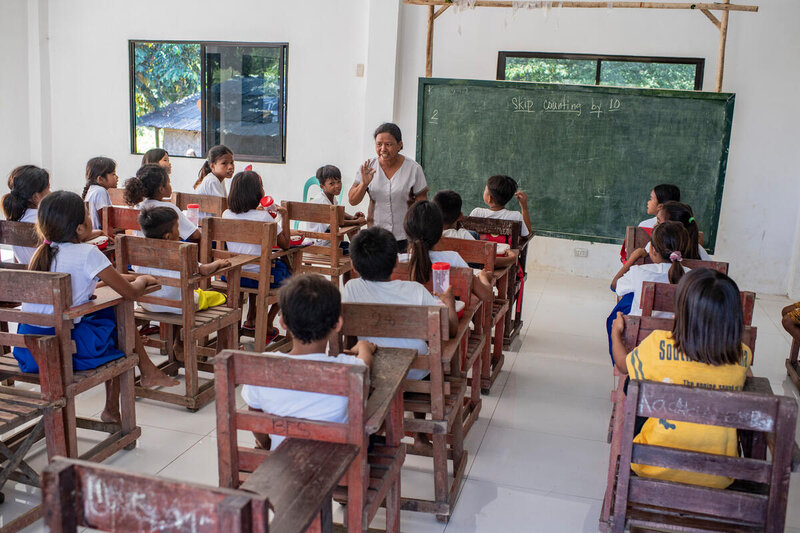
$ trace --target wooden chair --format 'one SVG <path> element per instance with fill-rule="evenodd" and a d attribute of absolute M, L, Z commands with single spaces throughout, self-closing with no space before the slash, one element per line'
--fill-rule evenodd
<path fill-rule="evenodd" d="M 0 470 L 0 490 L 9 479 L 34 487 L 41 487 L 40 475 L 23 459 L 34 443 L 45 437 L 48 459 L 67 454 L 64 421 L 61 410 L 66 403 L 61 373 L 62 359 L 58 339 L 54 336 L 40 336 L 0 333 L 0 338 L 5 345 L 26 348 L 31 352 L 39 367 L 40 394 L 15 388 L 0 387 L 0 433 L 6 437 L 0 443 L 0 462 L 4 464 Z M 42 516 L 42 506 L 39 505 L 12 521 L 4 523 L 5 529 L 21 530 Z M 0 504 L 5 500 L 0 491 Z M 32 425 L 21 427 L 35 420 Z"/>
<path fill-rule="evenodd" d="M 26 313 L 18 309 L 0 308 L 0 320 L 16 323 L 22 323 L 54 329 L 62 356 L 60 371 L 61 386 L 65 392 L 65 405 L 62 413 L 66 439 L 66 455 L 78 458 L 77 428 L 109 433 L 108 437 L 79 457 L 100 462 L 123 448 L 132 449 L 141 433 L 135 419 L 134 370 L 138 360 L 134 345 L 133 302 L 122 298 L 109 287 L 98 288 L 95 292 L 95 299 L 76 307 L 68 307 L 72 300 L 71 283 L 69 274 L 13 270 L 0 270 L 0 285 L 4 290 L 4 297 L 16 301 L 53 306 L 53 314 Z M 96 368 L 85 371 L 74 371 L 72 357 L 75 352 L 75 344 L 70 335 L 74 319 L 110 307 L 114 308 L 117 324 L 118 348 L 126 355 Z M 94 419 L 76 417 L 76 395 L 115 379 L 120 381 L 120 423 L 109 423 Z M 0 359 L 0 380 L 12 378 L 16 381 L 40 384 L 41 375 L 22 372 L 12 355 L 2 355 Z"/>
<path fill-rule="evenodd" d="M 483 302 L 472 294 L 473 271 L 469 268 L 452 267 L 450 271 L 450 283 L 455 297 L 465 304 L 456 334 L 443 342 L 442 351 L 442 362 L 446 375 L 455 379 L 461 379 L 465 387 L 469 386 L 469 393 L 466 397 L 463 418 L 464 423 L 463 432 L 465 436 L 481 412 L 482 402 L 481 396 L 482 362 L 490 343 L 490 330 L 487 326 L 486 314 L 489 306 L 484 307 Z M 394 280 L 408 280 L 410 276 L 407 263 L 398 263 L 390 278 Z M 432 292 L 432 279 L 425 284 L 427 291 Z M 470 369 L 473 373 L 467 380 Z M 473 329 L 469 329 L 471 324 L 475 325 Z"/>
<path fill-rule="evenodd" d="M 512 269 L 509 274 L 507 299 L 509 303 L 509 309 L 506 315 L 503 330 L 503 346 L 507 349 L 520 332 L 523 324 L 522 315 L 522 306 L 524 291 L 524 284 L 527 277 L 526 265 L 528 245 L 534 235 L 533 231 L 526 239 L 522 239 L 520 235 L 522 222 L 478 217 L 464 217 L 461 221 L 463 228 L 483 234 L 503 236 L 511 248 L 519 251 L 518 264 L 520 270 Z"/>
<path fill-rule="evenodd" d="M 621 437 L 623 443 L 613 496 L 613 513 L 607 523 L 601 522 L 601 528 L 616 533 L 636 528 L 694 532 L 746 531 L 783 532 L 791 467 L 792 448 L 797 415 L 797 405 L 793 398 L 707 390 L 653 382 L 634 381 L 629 385 Z M 734 428 L 738 430 L 774 432 L 776 440 L 772 461 L 735 457 L 729 457 L 650 445 L 633 444 L 635 420 L 637 416 Z M 729 477 L 749 483 L 748 488 L 720 490 L 677 482 L 670 482 L 631 475 L 631 463 L 660 466 Z"/>
<path fill-rule="evenodd" d="M 624 243 L 624 247 L 626 252 L 626 256 L 630 257 L 635 250 L 643 248 L 650 242 L 651 236 L 645 229 L 637 226 L 627 226 Z M 700 245 L 702 246 L 704 241 L 704 232 L 700 231 L 698 234 L 698 240 Z M 636 264 L 648 263 L 651 261 L 647 257 Z"/>
<path fill-rule="evenodd" d="M 270 529 L 285 531 L 301 531 L 300 527 L 290 528 L 281 516 L 305 500 L 314 502 L 322 496 L 330 500 L 334 487 L 341 478 L 347 485 L 347 522 L 349 531 L 365 531 L 382 501 L 387 501 L 387 531 L 399 531 L 400 469 L 406 454 L 401 444 L 402 420 L 387 420 L 387 442 L 392 436 L 397 444 L 375 445 L 370 453 L 365 425 L 365 409 L 369 388 L 368 369 L 362 366 L 298 360 L 288 357 L 225 350 L 215 361 L 217 388 L 217 428 L 220 486 L 228 488 L 247 488 L 269 496 L 276 514 Z M 327 422 L 274 415 L 255 410 L 237 409 L 235 388 L 240 384 L 346 396 L 348 400 L 348 421 L 344 423 Z M 240 429 L 289 437 L 273 452 L 239 447 L 237 433 Z M 294 471 L 291 477 L 275 475 L 280 472 L 269 468 L 270 461 L 287 456 L 306 457 L 288 463 Z M 345 453 L 351 459 L 345 463 L 340 459 Z M 240 472 L 251 473 L 241 485 L 244 476 Z M 368 462 L 368 453 L 376 463 Z M 313 453 L 304 453 L 310 446 Z"/>
<path fill-rule="evenodd" d="M 481 393 L 489 394 L 492 386 L 504 364 L 503 344 L 506 316 L 509 309 L 508 291 L 509 275 L 511 271 L 516 272 L 515 265 L 505 267 L 499 269 L 495 267 L 495 261 L 497 256 L 496 243 L 484 241 L 474 241 L 463 239 L 442 238 L 436 246 L 436 250 L 450 250 L 458 252 L 465 261 L 472 265 L 479 265 L 485 270 L 492 272 L 498 296 L 494 298 L 491 308 L 487 305 L 485 309 L 486 315 L 485 325 L 488 341 L 482 356 L 481 373 Z"/>
<path fill-rule="evenodd" d="M 341 277 L 345 283 L 350 279 L 352 268 L 350 257 L 343 255 L 339 246 L 346 236 L 352 236 L 361 228 L 357 226 L 341 226 L 344 220 L 344 206 L 338 206 L 308 203 L 283 201 L 281 205 L 287 209 L 289 221 L 293 221 L 330 224 L 330 233 L 324 233 L 312 232 L 300 229 L 291 230 L 291 235 L 299 235 L 305 238 L 323 240 L 327 241 L 328 245 L 313 245 L 304 247 L 297 260 L 295 266 L 302 272 L 311 272 L 329 276 L 334 284 L 338 286 Z"/>
<path fill-rule="evenodd" d="M 258 281 L 258 289 L 241 287 L 241 295 L 256 294 L 256 312 L 254 345 L 253 352 L 264 352 L 268 327 L 267 320 L 269 307 L 277 302 L 277 289 L 269 288 L 272 278 L 270 273 L 273 262 L 273 247 L 276 241 L 277 224 L 254 221 L 226 219 L 212 217 L 205 220 L 202 227 L 201 250 L 201 263 L 208 263 L 221 258 L 231 258 L 238 255 L 227 250 L 223 250 L 221 246 L 213 247 L 212 243 L 229 241 L 259 245 L 263 253 L 259 256 L 252 256 L 251 264 L 258 264 L 259 272 L 255 273 L 242 270 L 241 277 Z M 227 291 L 227 282 L 216 280 L 211 282 L 211 287 L 215 290 Z"/>
<path fill-rule="evenodd" d="M 624 316 L 625 325 L 623 340 L 626 351 L 629 353 L 654 331 L 659 330 L 672 331 L 675 319 L 632 316 Z M 611 445 L 610 450 L 610 465 L 615 465 L 620 453 L 622 442 L 619 436 L 622 428 L 625 404 L 625 394 L 624 390 L 626 377 L 614 372 L 618 376 L 617 387 L 612 393 L 612 411 L 610 419 L 607 440 Z M 742 341 L 755 355 L 755 347 L 757 335 L 757 327 L 745 326 Z M 608 499 L 603 502 L 602 516 L 607 518 L 610 514 L 612 501 Z M 606 494 L 609 495 L 612 487 L 615 474 L 610 467 L 608 476 Z"/>
<path fill-rule="evenodd" d="M 128 205 L 125 200 L 125 188 L 110 188 L 106 190 L 109 194 L 109 195 L 112 206 L 126 206 Z"/>
<path fill-rule="evenodd" d="M 406 416 L 403 425 L 405 431 L 429 435 L 432 442 L 434 489 L 434 501 L 403 497 L 402 509 L 435 514 L 440 521 L 448 521 L 462 488 L 467 456 L 463 446 L 463 408 L 466 388 L 463 376 L 447 375 L 447 368 L 458 368 L 455 364 L 445 363 L 443 349 L 448 339 L 448 324 L 445 308 L 440 306 L 420 306 L 346 303 L 342 305 L 343 326 L 340 334 L 352 343 L 359 336 L 421 339 L 428 343 L 429 355 L 418 355 L 412 368 L 431 371 L 428 380 L 405 380 L 404 410 L 413 416 Z M 332 347 L 332 351 L 341 351 L 341 339 Z M 426 419 L 414 418 L 414 413 L 425 413 Z M 448 460 L 452 461 L 452 478 L 448 473 Z"/>
<path fill-rule="evenodd" d="M 641 301 L 642 316 L 648 317 L 652 316 L 653 312 L 674 312 L 675 306 L 675 296 L 677 292 L 677 285 L 666 283 L 643 282 Z M 741 299 L 744 321 L 744 325 L 751 326 L 756 296 L 755 293 L 747 291 L 741 291 Z"/>
<path fill-rule="evenodd" d="M 35 224 L 15 221 L 0 220 L 0 245 L 15 246 L 36 247 L 40 244 L 35 228 Z M 28 265 L 20 265 L 16 263 L 0 263 L 0 268 L 25 269 Z M 8 324 L 4 321 L 0 321 L 0 333 L 8 332 Z M 0 356 L 8 352 L 8 348 L 0 343 Z M 7 304 L 15 302 L 4 302 Z M 0 305 L 4 305 L 1 301 Z"/>
<path fill-rule="evenodd" d="M 172 196 L 171 200 L 180 210 L 186 210 L 189 204 L 198 204 L 200 213 L 208 213 L 215 217 L 221 217 L 223 213 L 227 208 L 227 198 L 207 195 L 179 192 L 175 192 Z"/>
<path fill-rule="evenodd" d="M 42 487 L 45 516 L 44 524 L 48 531 L 63 533 L 75 533 L 79 526 L 102 531 L 190 531 L 197 532 L 268 533 L 269 502 L 266 498 L 250 492 L 213 487 L 137 473 L 72 459 L 58 458 L 44 469 Z"/>
<path fill-rule="evenodd" d="M 116 268 L 121 273 L 126 273 L 129 265 L 159 268 L 179 272 L 180 278 L 156 277 L 163 286 L 181 287 L 181 300 L 172 300 L 146 295 L 139 298 L 141 302 L 180 308 L 182 314 L 150 312 L 137 307 L 135 314 L 136 319 L 169 325 L 167 339 L 169 360 L 158 366 L 167 373 L 175 375 L 182 365 L 185 370 L 185 393 L 181 394 L 150 388 L 136 387 L 136 395 L 183 406 L 194 412 L 214 398 L 213 378 L 200 385 L 198 371 L 213 372 L 213 364 L 199 361 L 199 356 L 213 356 L 217 350 L 238 346 L 238 328 L 241 312 L 238 306 L 241 261 L 231 260 L 231 267 L 216 272 L 212 275 L 224 274 L 228 277 L 227 292 L 227 302 L 223 305 L 197 311 L 193 293 L 207 277 L 198 274 L 197 244 L 118 235 L 116 241 Z M 182 326 L 181 334 L 183 341 L 184 361 L 180 362 L 175 358 L 172 348 L 174 337 L 174 326 Z M 201 340 L 216 331 L 217 335 L 216 349 L 197 346 Z"/>
<path fill-rule="evenodd" d="M 138 221 L 139 209 L 125 207 L 113 206 L 101 207 L 100 215 L 102 222 L 102 227 L 103 233 L 112 238 L 119 233 L 123 233 L 127 231 L 140 231 L 141 229 Z"/>

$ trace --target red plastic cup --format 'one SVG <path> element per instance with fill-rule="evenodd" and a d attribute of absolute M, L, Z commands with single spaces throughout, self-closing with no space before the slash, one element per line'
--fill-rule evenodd
<path fill-rule="evenodd" d="M 260 203 L 262 207 L 267 208 L 273 205 L 274 203 L 274 199 L 270 196 L 265 196 L 261 198 Z"/>

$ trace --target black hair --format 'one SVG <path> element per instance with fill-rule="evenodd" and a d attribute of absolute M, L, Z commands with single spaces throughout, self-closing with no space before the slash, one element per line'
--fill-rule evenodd
<path fill-rule="evenodd" d="M 86 209 L 82 197 L 70 191 L 56 191 L 46 196 L 41 202 L 38 209 L 36 229 L 42 243 L 37 248 L 29 264 L 29 270 L 40 271 L 49 271 L 53 260 L 58 252 L 58 247 L 47 243 L 54 243 L 71 242 L 77 239 L 77 227 L 85 221 Z"/>
<path fill-rule="evenodd" d="M 688 232 L 689 243 L 686 255 L 684 257 L 691 259 L 700 259 L 699 248 L 699 227 L 694 217 L 691 207 L 685 204 L 675 201 L 668 201 L 661 204 L 659 210 L 663 211 L 665 220 L 680 222 Z"/>
<path fill-rule="evenodd" d="M 668 184 L 659 184 L 653 188 L 653 191 L 659 204 L 662 204 L 668 201 L 680 201 L 680 189 L 676 185 Z"/>
<path fill-rule="evenodd" d="M 444 225 L 450 225 L 456 222 L 461 214 L 462 206 L 462 200 L 460 196 L 456 191 L 450 190 L 444 190 L 438 192 L 434 197 L 433 202 L 441 210 Z"/>
<path fill-rule="evenodd" d="M 28 208 L 34 207 L 32 203 L 32 197 L 37 193 L 43 192 L 49 185 L 49 175 L 47 171 L 34 165 L 24 165 L 14 168 L 8 178 L 8 185 L 10 192 L 2 197 L 2 207 L 7 220 L 16 221 L 20 220 Z"/>
<path fill-rule="evenodd" d="M 86 169 L 86 184 L 83 190 L 81 197 L 85 200 L 86 195 L 91 185 L 97 184 L 97 179 L 115 171 L 116 167 L 116 163 L 113 159 L 106 157 L 96 157 L 91 159 L 87 162 Z"/>
<path fill-rule="evenodd" d="M 128 205 L 136 205 L 146 198 L 153 199 L 161 187 L 166 185 L 169 181 L 169 177 L 165 169 L 157 164 L 146 164 L 137 171 L 136 176 L 129 179 L 125 182 L 125 200 Z M 161 200 L 159 197 L 155 199 Z"/>
<path fill-rule="evenodd" d="M 740 292 L 735 282 L 726 275 L 712 269 L 701 268 L 692 270 L 685 275 L 678 287 L 676 296 L 675 319 L 672 335 L 677 349 L 682 351 L 690 360 L 716 366 L 741 363 L 743 355 L 742 342 L 744 328 Z"/>
<path fill-rule="evenodd" d="M 357 233 L 350 243 L 349 252 L 353 266 L 362 278 L 369 281 L 388 281 L 397 262 L 398 249 L 396 240 L 393 234 L 384 228 L 374 226 Z"/>
<path fill-rule="evenodd" d="M 163 206 L 157 207 L 145 208 L 140 211 L 138 218 L 138 222 L 145 237 L 156 239 L 162 239 L 165 234 L 173 229 L 175 222 L 178 218 L 178 213 L 169 207 Z"/>
<path fill-rule="evenodd" d="M 233 177 L 228 197 L 228 208 L 234 213 L 243 213 L 257 208 L 264 193 L 263 183 L 259 174 L 254 171 L 244 171 L 238 173 Z"/>
<path fill-rule="evenodd" d="M 332 179 L 341 181 L 342 179 L 341 173 L 339 168 L 333 165 L 325 165 L 316 170 L 316 177 L 318 181 L 320 186 L 324 186 L 325 183 L 328 179 Z"/>
<path fill-rule="evenodd" d="M 223 145 L 216 145 L 209 149 L 206 160 L 198 173 L 198 178 L 193 187 L 195 189 L 199 186 L 207 175 L 212 172 L 211 168 L 211 164 L 215 163 L 217 160 L 226 155 L 234 155 L 231 149 Z"/>
<path fill-rule="evenodd" d="M 518 188 L 517 182 L 511 177 L 503 175 L 495 175 L 488 178 L 487 185 L 489 194 L 494 202 L 499 206 L 504 206 L 512 199 Z"/>
<path fill-rule="evenodd" d="M 423 200 L 413 204 L 406 213 L 404 220 L 404 230 L 407 234 L 410 251 L 409 266 L 409 275 L 411 280 L 424 284 L 430 279 L 432 266 L 429 252 L 440 239 L 443 231 L 443 224 L 441 211 L 431 201 Z"/>
<path fill-rule="evenodd" d="M 147 164 L 157 164 L 169 153 L 165 150 L 160 148 L 154 148 L 145 152 L 142 159 L 141 165 L 143 166 Z"/>
<path fill-rule="evenodd" d="M 668 273 L 669 283 L 674 284 L 679 282 L 684 273 L 684 271 L 679 259 L 683 258 L 687 252 L 688 242 L 688 235 L 685 229 L 680 223 L 668 221 L 657 225 L 654 229 L 651 238 L 651 245 L 656 253 L 665 261 L 672 262 Z M 673 256 L 673 252 L 680 252 L 680 258 Z"/>
<path fill-rule="evenodd" d="M 328 280 L 317 274 L 299 274 L 290 278 L 279 290 L 278 300 L 284 322 L 294 338 L 304 343 L 326 339 L 336 325 L 341 315 L 341 296 L 339 290 Z"/>
<path fill-rule="evenodd" d="M 402 142 L 402 134 L 400 128 L 396 124 L 392 123 L 384 123 L 377 127 L 373 134 L 373 138 L 377 138 L 378 135 L 382 133 L 388 133 L 393 136 L 398 143 Z"/>

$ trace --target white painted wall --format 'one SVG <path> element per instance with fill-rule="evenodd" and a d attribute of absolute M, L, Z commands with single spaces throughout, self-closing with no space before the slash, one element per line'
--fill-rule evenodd
<path fill-rule="evenodd" d="M 85 160 L 100 153 L 117 159 L 121 178 L 133 175 L 141 159 L 129 153 L 128 39 L 266 41 L 289 42 L 287 164 L 256 164 L 269 193 L 280 199 L 299 199 L 305 179 L 321 164 L 332 163 L 342 168 L 347 189 L 359 164 L 372 153 L 370 132 L 380 122 L 393 117 L 403 130 L 407 155 L 414 155 L 418 77 L 424 74 L 426 8 L 401 4 L 399 0 L 307 0 L 301 3 L 272 0 L 240 0 L 225 5 L 207 0 L 112 2 L 97 0 L 1 0 L 0 9 L 0 111 L 0 175 L 26 161 L 44 165 L 52 171 L 54 188 L 82 189 Z M 732 262 L 731 274 L 746 288 L 761 292 L 800 293 L 800 276 L 791 275 L 800 265 L 800 224 L 797 207 L 800 194 L 794 157 L 800 109 L 792 104 L 800 79 L 800 36 L 791 25 L 800 17 L 800 3 L 793 0 L 772 0 L 757 14 L 734 13 L 731 18 L 724 90 L 738 94 L 716 257 Z M 549 12 L 484 8 L 459 13 L 453 8 L 436 21 L 434 76 L 494 79 L 498 50 L 511 50 L 706 57 L 706 89 L 713 88 L 718 42 L 718 32 L 699 12 L 642 10 L 553 10 Z M 610 278 L 618 263 L 616 246 L 536 237 L 529 260 L 532 267 Z M 173 158 L 173 183 L 175 190 L 189 190 L 201 163 L 197 159 Z M 574 246 L 590 247 L 589 259 L 573 258 Z M 356 77 L 356 65 L 365 64 L 365 77 Z M 536 198 L 530 200 L 535 220 Z"/>
<path fill-rule="evenodd" d="M 800 70 L 794 67 L 800 59 L 800 35 L 791 26 L 800 16 L 800 3 L 790 0 L 774 1 L 763 4 L 758 14 L 734 13 L 731 17 L 723 91 L 737 93 L 730 153 L 716 258 L 732 262 L 731 274 L 742 287 L 760 292 L 787 293 L 791 263 L 797 268 L 800 239 L 797 235 L 798 171 L 795 163 L 796 125 L 800 119 L 800 108 L 791 104 L 800 81 Z M 713 90 L 717 59 L 718 32 L 700 12 L 644 10 L 553 9 L 549 12 L 492 8 L 481 8 L 459 12 L 452 8 L 435 21 L 433 76 L 495 80 L 498 50 L 699 57 L 706 58 L 705 90 Z M 398 91 L 396 117 L 410 140 L 415 132 L 417 78 L 424 75 L 427 7 L 402 5 L 400 18 L 402 59 L 398 68 Z M 587 243 L 536 237 L 528 260 L 531 267 L 610 278 L 619 266 L 618 246 L 596 244 L 589 246 L 589 258 L 574 258 L 573 247 L 587 247 Z M 530 198 L 532 217 L 536 217 L 536 198 Z M 792 290 L 800 293 L 800 278 L 792 283 Z M 645 202 L 642 198 L 642 219 L 646 218 Z"/>

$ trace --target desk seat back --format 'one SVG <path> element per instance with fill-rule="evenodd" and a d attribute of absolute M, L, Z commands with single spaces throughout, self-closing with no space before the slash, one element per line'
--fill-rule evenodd
<path fill-rule="evenodd" d="M 34 248 L 39 246 L 39 238 L 36 231 L 34 223 L 21 222 L 5 220 L 0 220 L 0 244 L 15 246 L 22 246 Z"/>
<path fill-rule="evenodd" d="M 486 234 L 491 235 L 499 235 L 507 237 L 504 241 L 513 248 L 519 248 L 520 244 L 522 222 L 500 219 L 477 217 L 463 217 L 461 221 L 462 227 L 468 230 L 477 232 L 482 235 Z"/>
<path fill-rule="evenodd" d="M 237 532 L 244 533 L 251 532 L 268 533 L 269 504 L 266 498 L 253 493 L 201 485 L 122 470 L 81 460 L 58 458 L 45 468 L 42 477 L 44 520 L 47 530 L 54 532 L 74 533 L 79 526 L 104 531 L 190 531 L 200 533 Z"/>
<path fill-rule="evenodd" d="M 261 452 L 238 447 L 237 430 L 243 430 L 289 437 L 363 446 L 365 421 L 364 415 L 369 386 L 369 375 L 366 366 L 299 360 L 288 357 L 229 350 L 224 350 L 215 359 L 217 422 L 220 486 L 235 488 L 240 484 L 239 471 L 252 472 L 266 456 Z M 237 409 L 236 387 L 242 384 L 298 391 L 329 394 L 348 397 L 348 421 L 344 423 L 319 421 L 274 415 L 257 410 Z"/>
<path fill-rule="evenodd" d="M 468 305 L 470 301 L 473 278 L 473 272 L 471 268 L 457 267 L 450 267 L 450 284 L 453 289 L 453 295 L 457 298 L 463 301 Z M 401 280 L 408 281 L 410 277 L 409 263 L 397 263 L 391 275 L 391 280 Z M 424 285 L 429 292 L 432 292 L 432 276 Z"/>
<path fill-rule="evenodd" d="M 189 204 L 199 204 L 199 212 L 209 213 L 217 217 L 221 217 L 223 213 L 227 208 L 227 198 L 215 196 L 181 192 L 175 192 L 172 196 L 171 201 L 182 211 L 187 209 Z"/>
<path fill-rule="evenodd" d="M 126 206 L 128 205 L 125 199 L 125 188 L 109 188 L 107 190 L 112 206 Z"/>
<path fill-rule="evenodd" d="M 71 306 L 72 298 L 72 291 L 71 278 L 69 274 L 10 269 L 0 269 L 0 285 L 3 289 L 2 297 L 4 301 L 13 302 L 22 302 L 35 304 L 52 305 L 54 310 L 53 314 L 28 313 L 16 308 L 0 308 L 0 321 L 5 322 L 22 323 L 45 327 L 60 327 L 64 324 L 63 314 Z"/>
<path fill-rule="evenodd" d="M 265 280 L 269 280 L 271 264 L 270 254 L 276 241 L 277 229 L 277 223 L 211 217 L 205 220 L 201 230 L 202 234 L 200 248 L 201 252 L 200 259 L 202 263 L 209 263 L 217 259 L 225 259 L 237 255 L 219 246 L 213 248 L 212 243 L 217 242 L 235 242 L 248 244 L 259 245 L 262 251 L 259 263 L 259 273 L 250 272 L 243 270 L 241 276 L 253 279 L 259 279 L 260 274 L 265 274 Z"/>
<path fill-rule="evenodd" d="M 625 326 L 623 337 L 626 350 L 630 352 L 655 330 L 659 330 L 672 331 L 674 324 L 674 319 L 666 318 L 656 318 L 648 316 L 636 316 L 624 315 Z M 745 325 L 743 332 L 742 342 L 751 349 L 754 354 L 757 334 L 757 327 Z"/>
<path fill-rule="evenodd" d="M 141 229 L 138 221 L 139 209 L 115 206 L 112 205 L 101 208 L 100 216 L 102 223 L 103 232 L 110 237 L 113 237 L 116 233 L 128 231 L 140 231 Z"/>
<path fill-rule="evenodd" d="M 337 206 L 322 204 L 283 201 L 281 205 L 287 209 L 289 221 L 294 221 L 325 224 L 329 225 L 329 232 L 325 233 L 313 232 L 302 229 L 294 230 L 294 233 L 309 239 L 325 240 L 329 244 L 321 245 L 312 245 L 303 249 L 303 253 L 329 255 L 334 265 L 341 257 L 341 250 L 338 245 L 344 237 L 337 236 L 344 220 L 344 206 Z"/>
<path fill-rule="evenodd" d="M 728 522 L 730 530 L 744 531 L 730 523 L 749 524 L 746 529 L 780 533 L 784 528 L 797 409 L 794 399 L 778 396 L 708 390 L 662 383 L 632 380 L 629 385 L 625 409 L 612 532 L 623 532 L 627 517 L 629 525 L 666 525 L 676 520 L 675 515 L 657 514 L 665 510 L 681 512 L 680 523 L 683 531 L 700 531 L 702 522 L 718 531 L 726 530 L 724 522 Z M 636 416 L 770 433 L 775 433 L 775 445 L 772 461 L 716 455 L 650 445 L 633 443 Z M 714 489 L 672 481 L 664 481 L 631 475 L 630 463 L 663 467 L 727 477 L 766 485 L 766 494 Z M 691 519 L 687 513 L 697 514 L 695 529 L 688 529 Z"/>
<path fill-rule="evenodd" d="M 462 239 L 442 237 L 433 250 L 456 251 L 467 263 L 474 264 L 480 264 L 484 270 L 493 272 L 495 267 L 495 262 L 497 255 L 497 243 L 493 242 L 477 240 Z"/>
<path fill-rule="evenodd" d="M 651 316 L 654 311 L 661 311 L 674 312 L 675 306 L 675 298 L 677 291 L 677 285 L 665 283 L 647 282 L 643 282 L 641 300 L 642 316 Z M 755 293 L 742 290 L 740 294 L 744 320 L 744 325 L 751 326 L 755 301 Z"/>

